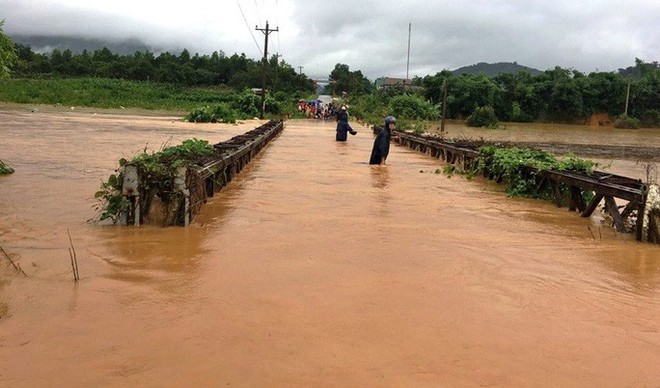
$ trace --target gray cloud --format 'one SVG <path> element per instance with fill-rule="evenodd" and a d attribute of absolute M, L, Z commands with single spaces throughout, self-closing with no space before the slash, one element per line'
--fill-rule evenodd
<path fill-rule="evenodd" d="M 218 1 L 191 0 L 171 6 L 168 2 L 144 0 L 118 0 L 111 2 L 92 0 L 0 0 L 1 19 L 5 19 L 5 33 L 19 35 L 75 36 L 113 41 L 136 39 L 151 47 L 174 51 L 184 48 L 205 55 L 221 49 L 227 54 L 244 53 L 249 57 L 259 59 L 263 45 L 263 33 L 254 30 L 255 26 L 263 27 L 268 19 L 272 28 L 279 27 L 279 32 L 270 34 L 269 54 L 279 53 L 287 63 L 314 78 L 326 78 L 337 63 L 347 64 L 352 71 L 359 70 L 371 80 L 381 76 L 402 77 L 406 75 L 408 37 L 408 24 L 412 24 L 409 76 L 422 76 L 481 62 L 514 62 L 543 70 L 559 66 L 584 72 L 609 71 L 633 65 L 635 57 L 648 61 L 657 61 L 660 54 L 660 2 L 653 0 L 632 0 L 624 5 L 613 0 L 565 1 L 526 0 L 474 0 L 469 2 L 411 0 L 404 2 L 360 1 L 335 0 L 329 3 L 302 2 L 290 0 Z"/>

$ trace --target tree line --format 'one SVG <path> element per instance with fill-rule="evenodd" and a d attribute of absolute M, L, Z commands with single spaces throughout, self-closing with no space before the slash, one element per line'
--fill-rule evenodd
<path fill-rule="evenodd" d="M 433 75 L 415 79 L 412 83 L 423 87 L 423 97 L 437 104 L 443 100 L 443 87 L 448 84 L 447 115 L 451 118 L 466 118 L 478 107 L 489 106 L 493 108 L 498 119 L 503 121 L 520 122 L 540 121 L 545 122 L 564 122 L 573 123 L 587 118 L 596 113 L 606 113 L 615 117 L 624 114 L 638 119 L 647 126 L 660 126 L 660 67 L 657 62 L 646 63 L 636 58 L 635 66 L 619 72 L 594 72 L 587 74 L 574 70 L 557 67 L 533 76 L 524 71 L 516 74 L 501 74 L 492 78 L 485 75 L 455 75 L 446 70 Z"/>
<path fill-rule="evenodd" d="M 643 126 L 660 126 L 660 67 L 658 62 L 647 63 L 635 58 L 635 65 L 617 72 L 596 72 L 585 74 L 575 70 L 557 67 L 534 75 L 524 71 L 513 74 L 508 73 L 490 77 L 484 74 L 455 74 L 448 70 L 413 79 L 411 85 L 377 90 L 374 84 L 359 71 L 351 71 L 348 65 L 337 63 L 328 77 L 330 81 L 324 93 L 341 96 L 344 91 L 351 103 L 356 103 L 368 96 L 367 103 L 379 105 L 372 110 L 383 111 L 396 96 L 408 95 L 413 97 L 397 100 L 407 106 L 404 111 L 428 112 L 413 119 L 436 119 L 447 87 L 446 117 L 450 119 L 465 119 L 480 107 L 492 107 L 499 121 L 520 122 L 550 122 L 575 123 L 587 120 L 594 113 L 606 113 L 613 117 L 625 115 L 638 119 Z M 251 59 L 242 54 L 226 55 L 221 50 L 208 55 L 191 54 L 186 48 L 178 54 L 164 52 L 157 55 L 148 51 L 125 55 L 116 54 L 105 48 L 89 52 L 74 53 L 70 50 L 54 50 L 47 54 L 34 52 L 28 45 L 15 44 L 16 61 L 11 68 L 12 78 L 33 78 L 92 77 L 157 82 L 194 87 L 227 86 L 239 92 L 261 86 L 264 68 L 261 61 Z M 295 99 L 313 96 L 317 89 L 316 82 L 303 74 L 296 73 L 292 66 L 273 55 L 265 65 L 266 90 Z M 417 103 L 424 105 L 420 107 L 410 107 Z"/>
<path fill-rule="evenodd" d="M 195 87 L 204 86 L 226 85 L 237 90 L 243 90 L 247 88 L 260 88 L 262 84 L 263 69 L 262 62 L 247 58 L 245 54 L 226 56 L 221 50 L 208 55 L 191 54 L 186 48 L 178 54 L 164 52 L 157 55 L 148 51 L 135 53 L 131 55 L 122 55 L 111 52 L 107 47 L 91 52 L 85 50 L 80 53 L 75 53 L 68 49 L 64 50 L 56 49 L 47 54 L 33 52 L 29 46 L 16 44 L 17 63 L 12 72 L 14 78 L 65 77 L 95 77 L 166 83 Z M 268 90 L 296 94 L 309 94 L 314 92 L 314 81 L 304 75 L 296 73 L 294 69 L 276 56 L 272 56 L 265 67 Z"/>

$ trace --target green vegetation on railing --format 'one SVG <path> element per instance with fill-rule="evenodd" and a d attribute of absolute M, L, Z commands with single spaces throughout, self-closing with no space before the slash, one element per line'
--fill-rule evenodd
<path fill-rule="evenodd" d="M 120 215 L 128 210 L 129 202 L 122 194 L 122 188 L 125 166 L 129 164 L 137 166 L 141 183 L 140 188 L 145 191 L 140 193 L 144 206 L 147 210 L 154 195 L 159 197 L 164 204 L 168 202 L 173 191 L 175 174 L 178 167 L 190 165 L 203 158 L 212 155 L 217 151 L 205 140 L 193 139 L 183 141 L 181 145 L 168 147 L 158 152 L 151 153 L 143 152 L 129 161 L 123 158 L 119 161 L 119 167 L 114 174 L 110 175 L 107 181 L 102 182 L 100 190 L 95 193 L 95 198 L 100 199 L 96 210 L 100 212 L 99 220 L 111 219 L 113 222 L 117 222 Z"/>
<path fill-rule="evenodd" d="M 0 175 L 3 175 L 10 174 L 14 173 L 14 169 L 8 165 L 6 164 L 1 160 L 0 161 Z"/>
<path fill-rule="evenodd" d="M 495 181 L 505 183 L 507 187 L 507 193 L 512 196 L 519 196 L 546 199 L 553 199 L 552 187 L 546 182 L 540 181 L 537 176 L 528 172 L 528 166 L 541 171 L 546 170 L 584 172 L 592 172 L 595 165 L 592 161 L 580 159 L 573 156 L 558 158 L 552 153 L 536 150 L 515 148 L 504 148 L 488 145 L 480 148 L 481 155 L 476 160 L 468 174 L 481 174 L 486 173 Z M 567 191 L 566 187 L 560 190 Z"/>

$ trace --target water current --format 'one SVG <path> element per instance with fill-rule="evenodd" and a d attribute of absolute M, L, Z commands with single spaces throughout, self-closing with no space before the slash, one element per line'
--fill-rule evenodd
<path fill-rule="evenodd" d="M 32 112 L 25 110 L 0 111 L 0 158 L 15 167 L 15 174 L 0 177 L 0 246 L 28 275 L 22 276 L 0 255 L 0 387 L 63 386 L 571 386 L 660 387 L 660 247 L 636 242 L 630 236 L 617 234 L 597 218 L 586 219 L 542 201 L 508 198 L 496 183 L 435 173 L 443 162 L 403 147 L 393 146 L 386 166 L 367 165 L 374 136 L 363 126 L 345 143 L 334 142 L 334 122 L 294 120 L 224 189 L 209 200 L 189 227 L 123 227 L 87 222 L 96 216 L 94 193 L 116 168 L 118 159 L 194 137 L 216 143 L 259 126 L 258 120 L 236 125 L 183 123 L 178 117 L 119 115 L 100 112 Z M 612 137 L 583 126 L 569 132 L 576 142 L 629 142 L 631 138 L 611 129 Z M 550 135 L 565 138 L 566 126 L 521 129 L 517 138 Z M 625 175 L 641 174 L 638 164 L 628 161 L 612 161 L 612 168 Z M 77 254 L 81 281 L 73 282 L 69 252 L 72 245 Z M 472 136 L 466 128 L 450 127 L 450 132 Z M 641 144 L 659 137 L 650 131 Z"/>

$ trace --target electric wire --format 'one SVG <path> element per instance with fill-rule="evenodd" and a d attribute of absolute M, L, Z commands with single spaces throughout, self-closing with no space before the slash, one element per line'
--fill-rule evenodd
<path fill-rule="evenodd" d="M 278 45 L 278 55 L 281 51 L 280 37 L 279 30 L 279 7 L 278 0 L 275 0 L 276 12 L 276 26 L 278 29 L 277 37 Z M 278 58 L 278 62 L 279 64 L 279 60 Z"/>
<path fill-rule="evenodd" d="M 257 4 L 257 0 L 254 0 L 255 8 L 257 16 L 257 19 L 260 25 L 263 24 L 260 13 L 259 12 L 259 5 Z"/>
<path fill-rule="evenodd" d="M 250 26 L 249 25 L 239 1 L 240 0 L 236 0 L 236 2 L 238 6 L 242 16 L 251 35 L 255 44 L 257 47 L 260 54 L 262 53 L 262 51 L 258 43 Z"/>

